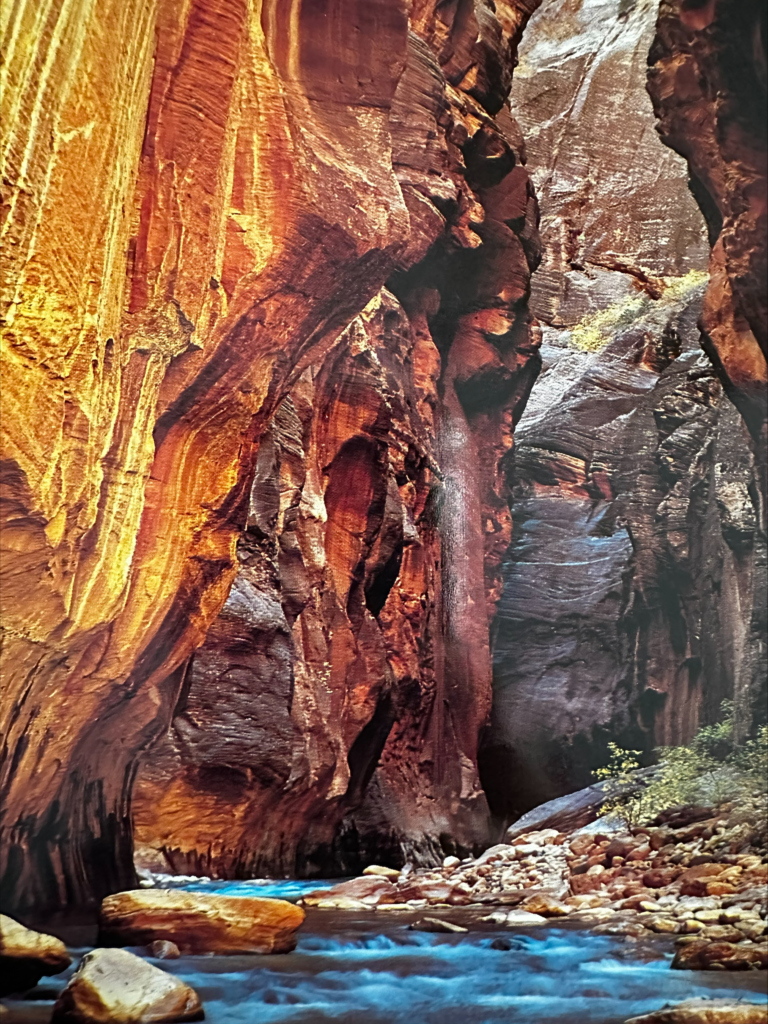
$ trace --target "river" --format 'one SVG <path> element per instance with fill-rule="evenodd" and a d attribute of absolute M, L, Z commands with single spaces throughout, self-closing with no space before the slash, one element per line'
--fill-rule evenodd
<path fill-rule="evenodd" d="M 684 972 L 670 970 L 674 942 L 666 936 L 637 941 L 602 935 L 562 923 L 527 929 L 500 929 L 480 920 L 489 910 L 454 909 L 447 911 L 373 911 L 369 913 L 309 910 L 294 953 L 269 956 L 185 956 L 175 960 L 152 961 L 192 985 L 201 996 L 209 1024 L 544 1024 L 621 1024 L 629 1017 L 696 996 L 741 998 L 765 1003 L 765 973 Z M 173 887 L 232 895 L 277 896 L 294 900 L 320 882 L 186 882 Z M 11 1013 L 3 1018 L 4 1024 L 39 1024 L 50 1019 L 52 1001 L 68 975 L 47 979 L 26 1000 L 8 1003 Z M 425 913 L 468 925 L 470 932 L 458 934 L 428 933 L 408 929 Z M 510 949 L 492 948 L 495 940 L 506 939 Z"/>

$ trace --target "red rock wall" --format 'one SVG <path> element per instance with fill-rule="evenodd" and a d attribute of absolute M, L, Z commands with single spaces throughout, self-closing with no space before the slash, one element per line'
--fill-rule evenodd
<path fill-rule="evenodd" d="M 372 859 L 433 861 L 450 850 L 479 848 L 489 840 L 488 808 L 477 776 L 477 741 L 490 709 L 489 621 L 499 594 L 498 566 L 510 539 L 510 520 L 501 462 L 538 366 L 526 305 L 531 269 L 538 260 L 536 202 L 522 159 L 520 134 L 502 104 L 510 83 L 510 48 L 517 25 L 481 6 L 442 23 L 427 4 L 413 11 L 407 66 L 396 92 L 392 114 L 393 163 L 414 224 L 407 254 L 385 289 L 352 326 L 319 370 L 305 374 L 278 412 L 260 452 L 248 526 L 239 543 L 241 568 L 226 606 L 187 671 L 183 694 L 167 738 L 144 760 L 133 804 L 140 863 L 158 868 L 220 875 L 356 871 Z"/>
<path fill-rule="evenodd" d="M 664 142 L 687 159 L 695 195 L 707 220 L 712 244 L 710 280 L 701 321 L 705 345 L 729 392 L 742 413 L 756 442 L 765 474 L 768 326 L 768 205 L 767 74 L 768 16 L 762 0 L 662 0 L 654 43 L 649 56 L 648 87 L 659 122 L 659 132 Z"/>
<path fill-rule="evenodd" d="M 462 327 L 471 345 L 455 371 L 464 381 L 480 366 L 513 375 L 528 358 L 524 306 L 528 269 L 519 218 L 533 217 L 527 182 L 504 137 L 515 130 L 502 108 L 510 77 L 515 42 L 536 0 L 493 4 L 464 0 L 447 8 L 426 2 L 408 6 L 391 0 L 320 0 L 294 5 L 292 18 L 273 0 L 179 5 L 172 0 L 146 0 L 132 5 L 20 4 L 4 23 L 9 131 L 4 141 L 8 286 L 4 294 L 3 529 L 4 674 L 0 871 L 4 906 L 11 911 L 84 903 L 132 883 L 130 799 L 138 757 L 164 732 L 180 696 L 186 663 L 216 617 L 238 572 L 235 551 L 245 520 L 262 437 L 284 396 L 398 269 L 405 274 L 441 235 L 444 250 L 515 252 L 469 307 L 495 322 Z M 325 629 L 341 607 L 350 646 L 370 624 L 344 609 L 362 607 L 358 573 L 376 537 L 383 439 L 350 423 L 350 437 L 327 443 L 339 462 L 314 489 L 328 497 L 333 523 L 325 540 L 338 561 Z M 378 676 L 369 694 L 348 691 L 340 643 L 330 660 L 343 689 L 327 699 L 349 709 L 343 734 L 332 738 L 336 794 L 345 786 L 344 757 L 378 702 Z M 445 559 L 464 580 L 462 558 L 471 560 L 475 610 L 461 621 L 482 653 L 476 673 L 488 679 L 480 566 L 481 529 L 475 519 L 470 534 Z M 489 701 L 480 683 L 457 727 L 472 757 L 474 721 Z M 401 300 L 434 312 L 434 297 L 414 297 L 405 281 Z M 513 345 L 505 343 L 513 318 L 520 325 Z M 344 496 L 349 474 L 356 480 L 353 499 Z M 484 348 L 483 329 L 500 343 Z M 517 228 L 504 224 L 506 203 Z"/>

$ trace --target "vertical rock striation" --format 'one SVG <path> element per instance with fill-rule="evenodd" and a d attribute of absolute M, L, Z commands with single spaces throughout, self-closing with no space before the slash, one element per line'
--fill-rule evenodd
<path fill-rule="evenodd" d="M 140 859 L 151 866 L 224 875 L 357 871 L 370 859 L 434 861 L 452 850 L 477 848 L 488 841 L 488 808 L 477 777 L 477 740 L 490 708 L 489 619 L 499 594 L 499 566 L 511 533 L 501 460 L 511 445 L 512 429 L 539 365 L 527 311 L 530 271 L 538 259 L 536 202 L 522 158 L 520 133 L 505 107 L 516 39 L 529 8 L 464 4 L 445 9 L 423 2 L 412 9 L 407 63 L 392 106 L 393 163 L 411 218 L 409 245 L 386 287 L 349 329 L 320 368 L 304 375 L 276 414 L 261 445 L 247 527 L 239 542 L 239 573 L 222 614 L 191 661 L 169 734 L 143 762 L 133 807 Z"/>
<path fill-rule="evenodd" d="M 757 444 L 763 475 L 762 488 L 765 493 L 766 405 L 768 398 L 768 163 L 768 57 L 768 12 L 760 0 L 662 0 L 649 61 L 648 87 L 659 122 L 658 129 L 663 141 L 687 159 L 694 194 L 706 219 L 711 243 L 710 276 L 701 322 L 704 343 L 730 395 L 739 408 Z"/>
<path fill-rule="evenodd" d="M 5 629 L 0 844 L 3 904 L 16 913 L 87 903 L 133 882 L 129 804 L 139 757 L 165 730 L 179 699 L 193 716 L 195 672 L 187 663 L 235 587 L 214 635 L 255 644 L 247 659 L 273 661 L 262 700 L 278 709 L 303 692 L 308 703 L 296 717 L 334 723 L 307 756 L 324 794 L 362 786 L 380 736 L 391 672 L 378 639 L 366 647 L 398 557 L 397 509 L 426 498 L 428 458 L 450 460 L 414 441 L 415 465 L 403 466 L 409 444 L 402 442 L 390 473 L 388 428 L 361 411 L 326 440 L 301 403 L 301 375 L 374 298 L 381 318 L 403 317 L 381 286 L 432 255 L 474 275 L 450 301 L 464 316 L 465 353 L 441 384 L 450 394 L 485 369 L 504 383 L 495 410 L 502 448 L 530 357 L 525 304 L 535 233 L 534 205 L 513 124 L 504 108 L 516 42 L 536 0 L 503 3 L 463 0 L 447 9 L 428 0 L 409 5 L 391 0 L 305 0 L 287 10 L 274 0 L 179 4 L 172 0 L 99 5 L 54 2 L 10 8 L 3 22 L 5 110 L 3 229 L 8 271 L 3 299 L 3 620 Z M 271 508 L 251 488 L 281 445 L 278 410 L 317 436 L 304 552 L 281 521 L 285 564 L 298 562 L 284 604 L 252 607 L 248 587 L 270 568 L 247 545 L 278 543 L 263 522 L 237 546 L 246 520 Z M 469 663 L 467 631 L 481 654 L 467 689 L 456 661 L 440 685 L 462 691 L 454 704 L 459 756 L 442 724 L 434 725 L 447 778 L 457 759 L 472 777 L 476 727 L 488 704 L 488 653 L 482 573 L 483 522 L 474 516 L 467 537 L 440 540 L 440 560 L 471 593 L 475 609 L 444 634 Z M 490 457 L 481 468 L 449 440 L 459 477 L 471 466 L 474 508 L 491 507 L 506 521 Z M 393 289 L 426 350 L 439 305 L 426 285 L 416 296 L 409 278 Z M 430 353 L 416 359 L 426 405 L 435 399 Z M 313 674 L 302 692 L 290 667 L 306 658 Z M 289 630 L 305 626 L 301 647 L 288 649 Z M 450 416 L 462 426 L 468 415 L 455 396 Z M 348 396 L 328 399 L 335 411 L 357 406 Z M 387 392 L 409 392 L 378 370 Z M 344 651 L 362 666 L 348 680 Z M 232 608 L 246 607 L 244 624 L 232 626 Z M 424 583 L 416 582 L 406 601 L 424 599 Z M 483 803 L 470 780 L 466 799 Z M 332 652 L 323 630 L 340 636 Z"/>
<path fill-rule="evenodd" d="M 515 449 L 509 460 L 514 534 L 494 635 L 494 701 L 492 723 L 482 750 L 483 777 L 492 808 L 500 818 L 514 818 L 536 804 L 590 783 L 590 770 L 606 761 L 608 739 L 650 753 L 655 745 L 685 742 L 702 722 L 716 718 L 721 700 L 729 697 L 745 710 L 759 705 L 765 670 L 765 535 L 759 530 L 758 472 L 747 432 L 701 347 L 697 321 L 711 306 L 712 290 L 704 272 L 710 254 L 705 225 L 689 190 L 687 165 L 657 139 L 652 105 L 645 98 L 646 56 L 655 36 L 657 3 L 556 2 L 541 7 L 526 30 L 512 96 L 513 110 L 526 135 L 531 173 L 542 205 L 543 265 L 534 279 L 531 306 L 543 325 L 542 370 L 515 434 Z"/>

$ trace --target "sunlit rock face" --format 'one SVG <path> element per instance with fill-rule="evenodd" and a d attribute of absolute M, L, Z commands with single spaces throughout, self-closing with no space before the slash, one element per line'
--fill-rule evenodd
<path fill-rule="evenodd" d="M 707 308 L 709 246 L 705 223 L 688 188 L 688 165 L 662 144 L 655 131 L 654 111 L 645 93 L 647 54 L 656 30 L 657 3 L 553 2 L 542 6 L 526 29 L 511 104 L 526 134 L 529 168 L 541 200 L 544 257 L 533 287 L 531 307 L 542 323 L 542 369 L 515 434 L 515 448 L 508 461 L 514 531 L 494 633 L 494 691 L 492 725 L 483 742 L 483 778 L 492 808 L 500 818 L 512 819 L 536 804 L 591 783 L 590 770 L 606 762 L 609 739 L 649 754 L 656 745 L 685 742 L 702 722 L 715 719 L 722 698 L 735 699 L 742 724 L 759 708 L 765 673 L 765 539 L 759 528 L 757 474 L 748 433 L 702 347 L 697 320 Z"/>
<path fill-rule="evenodd" d="M 513 112 L 524 134 L 529 166 L 541 204 L 542 264 L 534 277 L 531 302 L 534 314 L 547 324 L 570 326 L 615 302 L 637 296 L 639 288 L 657 296 L 661 287 L 658 277 L 679 276 L 706 267 L 710 248 L 696 203 L 687 186 L 687 164 L 660 143 L 646 90 L 647 56 L 654 37 L 658 1 L 649 0 L 547 0 L 534 15 L 521 44 L 512 97 Z"/>
<path fill-rule="evenodd" d="M 246 608 L 241 628 L 226 611 L 213 636 L 246 630 L 250 662 L 265 659 L 263 706 L 296 708 L 273 726 L 287 742 L 306 720 L 330 722 L 320 735 L 306 735 L 307 760 L 333 798 L 362 777 L 346 760 L 369 721 L 380 727 L 379 697 L 392 682 L 376 616 L 402 617 L 393 630 L 407 636 L 409 611 L 385 613 L 387 562 L 401 543 L 393 523 L 402 507 L 402 530 L 426 493 L 428 441 L 413 442 L 417 466 L 406 465 L 407 441 L 388 471 L 390 437 L 362 407 L 314 450 L 304 551 L 285 531 L 286 563 L 295 564 L 285 599 L 252 599 L 247 536 L 235 552 L 246 520 L 263 507 L 249 497 L 270 449 L 278 459 L 279 416 L 308 424 L 296 382 L 397 272 L 406 277 L 395 291 L 427 347 L 442 299 L 406 276 L 436 243 L 460 279 L 447 300 L 463 316 L 448 353 L 446 328 L 441 337 L 447 428 L 434 479 L 472 478 L 474 513 L 467 537 L 449 541 L 439 564 L 470 590 L 475 609 L 439 630 L 453 665 L 439 686 L 459 686 L 461 659 L 473 663 L 472 696 L 455 699 L 457 745 L 439 722 L 434 757 L 446 774 L 459 772 L 466 801 L 478 803 L 471 731 L 490 700 L 482 568 L 482 476 L 493 462 L 488 446 L 474 458 L 471 424 L 453 381 L 470 391 L 484 372 L 497 384 L 498 445 L 508 444 L 509 412 L 528 351 L 525 300 L 535 235 L 534 201 L 519 156 L 518 132 L 504 108 L 517 38 L 536 1 L 442 5 L 388 0 L 308 0 L 286 9 L 275 1 L 17 5 L 5 21 L 7 96 L 5 239 L 9 268 L 4 299 L 3 461 L 4 629 L 2 882 L 4 904 L 16 911 L 85 902 L 133 883 L 129 802 L 138 758 L 166 728 L 180 697 L 195 706 L 187 663 L 235 585 L 228 608 Z M 402 602 L 422 601 L 430 569 L 415 565 Z M 427 356 L 419 366 L 426 405 L 436 397 Z M 277 754 L 268 770 L 286 786 L 296 781 Z M 315 673 L 302 692 L 290 659 Z M 299 654 L 288 656 L 290 629 L 303 633 Z M 361 668 L 348 676 L 342 646 Z M 451 698 L 436 688 L 439 719 Z M 495 491 L 502 539 L 506 514 Z M 293 410 L 279 404 L 294 386 Z M 228 696 L 236 709 L 241 680 Z"/>
<path fill-rule="evenodd" d="M 764 491 L 765 483 L 768 317 L 768 215 L 767 76 L 768 13 L 763 0 L 662 0 L 654 42 L 650 53 L 648 87 L 659 121 L 659 131 L 664 142 L 687 159 L 693 190 L 707 220 L 712 248 L 709 283 L 702 318 L 703 341 L 732 397 L 742 413 L 761 454 Z"/>
<path fill-rule="evenodd" d="M 489 841 L 489 810 L 478 779 L 476 741 L 491 708 L 489 621 L 500 593 L 499 566 L 512 534 L 502 461 L 539 364 L 527 308 L 530 274 L 539 256 L 536 200 L 523 162 L 520 132 L 505 106 L 518 30 L 534 4 L 442 7 L 413 5 L 406 64 L 391 109 L 392 162 L 412 221 L 408 244 L 388 282 L 321 364 L 303 374 L 273 417 L 260 446 L 246 529 L 238 542 L 238 575 L 224 609 L 188 666 L 170 731 L 143 761 L 133 804 L 139 862 L 156 868 L 234 876 L 357 871 L 371 860 L 434 862 L 448 852 L 478 848 Z"/>

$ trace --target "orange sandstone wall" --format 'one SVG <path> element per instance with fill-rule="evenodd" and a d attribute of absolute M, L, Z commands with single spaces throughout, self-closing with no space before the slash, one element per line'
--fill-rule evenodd
<path fill-rule="evenodd" d="M 179 698 L 186 664 L 219 612 L 239 569 L 235 550 L 248 513 L 260 441 L 283 397 L 397 271 L 407 276 L 440 236 L 464 252 L 486 246 L 517 251 L 513 277 L 477 275 L 478 302 L 461 267 L 456 287 L 463 297 L 446 310 L 463 312 L 449 380 L 471 384 L 481 368 L 496 376 L 516 373 L 519 346 L 503 343 L 517 323 L 524 335 L 529 258 L 521 247 L 532 217 L 527 181 L 507 136 L 516 132 L 504 109 L 517 38 L 536 1 L 458 3 L 447 10 L 425 0 L 408 6 L 403 0 L 251 0 L 52 3 L 24 3 L 4 10 L 4 239 L 2 473 L 3 669 L 0 864 L 4 908 L 17 912 L 87 903 L 133 882 L 130 799 L 139 756 L 165 731 Z M 332 587 L 344 598 L 351 549 L 342 534 L 361 509 L 347 509 L 334 485 L 324 496 L 342 531 L 329 547 L 344 552 Z M 350 747 L 372 704 L 362 695 L 338 750 Z M 473 627 L 482 626 L 481 569 L 473 554 Z M 402 285 L 403 304 L 436 310 L 409 277 Z M 467 411 L 449 394 L 446 413 L 461 423 Z M 496 195 L 500 214 L 486 218 L 485 193 Z M 428 70 L 408 78 L 403 71 L 418 58 Z M 454 652 L 466 659 L 461 621 Z M 490 699 L 479 687 L 475 715 Z M 486 680 L 487 653 L 477 672 Z"/>
<path fill-rule="evenodd" d="M 154 868 L 228 876 L 356 871 L 372 860 L 433 862 L 451 851 L 480 848 L 490 840 L 488 807 L 478 779 L 476 744 L 491 707 L 489 625 L 500 593 L 499 566 L 511 535 L 504 466 L 516 421 L 539 366 L 527 308 L 531 269 L 538 263 L 537 210 L 518 129 L 504 106 L 523 11 L 501 5 L 439 9 L 423 3 L 412 10 L 407 62 L 395 94 L 390 119 L 394 169 L 411 216 L 410 246 L 384 288 L 343 336 L 321 367 L 303 376 L 274 417 L 262 445 L 246 530 L 239 541 L 241 568 L 224 610 L 186 669 L 184 688 L 168 734 L 142 762 L 133 807 L 140 863 Z"/>

